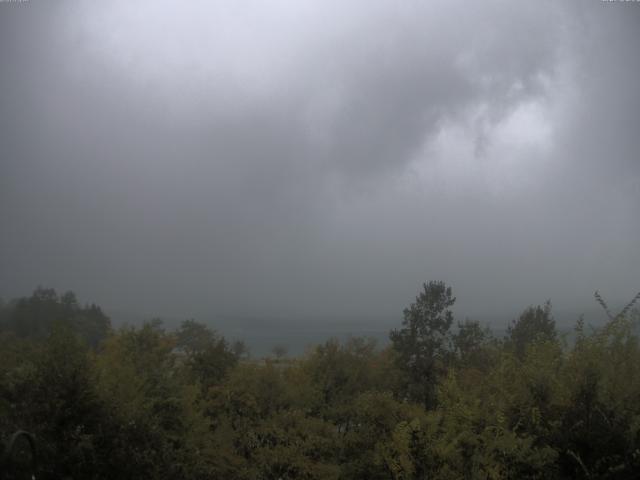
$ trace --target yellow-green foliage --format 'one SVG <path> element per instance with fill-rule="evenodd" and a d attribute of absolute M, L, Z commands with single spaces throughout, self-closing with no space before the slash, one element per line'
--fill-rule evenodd
<path fill-rule="evenodd" d="M 157 323 L 112 331 L 98 349 L 91 349 L 69 325 L 54 328 L 47 339 L 17 339 L 10 331 L 0 334 L 0 434 L 25 428 L 36 434 L 41 449 L 40 478 L 269 479 L 392 479 L 552 479 L 593 478 L 616 479 L 636 478 L 640 468 L 640 345 L 635 334 L 637 321 L 619 315 L 598 331 L 587 333 L 580 323 L 572 345 L 552 333 L 525 338 L 498 340 L 472 322 L 461 324 L 459 332 L 436 346 L 447 354 L 440 358 L 437 374 L 420 377 L 407 376 L 396 348 L 378 349 L 371 340 L 327 341 L 300 358 L 248 360 L 235 355 L 223 338 L 196 322 L 186 322 L 177 333 L 167 332 Z M 429 408 L 414 393 L 422 388 L 406 384 L 412 381 L 431 381 Z M 545 330 L 554 326 L 548 311 L 542 310 Z"/>

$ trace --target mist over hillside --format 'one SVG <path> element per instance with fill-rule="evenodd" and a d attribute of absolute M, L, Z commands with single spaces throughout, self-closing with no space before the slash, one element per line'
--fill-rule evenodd
<path fill-rule="evenodd" d="M 459 480 L 628 480 L 640 478 L 640 257 L 640 0 L 465 1 L 461 0 L 189 0 L 0 0 L 0 479 L 131 480 Z"/>
<path fill-rule="evenodd" d="M 382 347 L 387 346 L 389 331 L 397 326 L 402 318 L 402 311 L 396 315 L 388 317 L 332 317 L 280 318 L 266 317 L 229 317 L 213 315 L 205 315 L 195 318 L 220 332 L 230 339 L 244 341 L 252 355 L 263 356 L 271 354 L 274 347 L 279 346 L 285 347 L 290 355 L 300 355 L 315 345 L 331 338 L 337 338 L 343 340 L 353 337 L 366 337 L 374 339 Z M 582 315 L 587 326 L 600 327 L 606 323 L 607 318 L 600 307 L 595 305 L 582 309 L 559 311 L 554 308 L 554 316 L 559 331 L 571 341 L 576 323 Z M 140 325 L 153 318 L 160 318 L 167 327 L 174 328 L 187 317 L 165 317 L 161 315 L 137 314 L 109 311 L 114 326 L 133 325 Z M 521 311 L 515 311 L 511 314 L 485 315 L 462 315 L 456 310 L 456 320 L 472 319 L 489 328 L 499 337 L 504 335 L 509 324 Z M 625 301 L 611 302 L 612 305 L 624 305 Z"/>

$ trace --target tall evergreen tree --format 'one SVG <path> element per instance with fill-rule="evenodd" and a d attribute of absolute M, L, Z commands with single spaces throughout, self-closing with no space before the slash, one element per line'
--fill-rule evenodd
<path fill-rule="evenodd" d="M 404 318 L 401 330 L 394 330 L 389 334 L 394 349 L 397 354 L 398 366 L 406 373 L 406 392 L 410 399 L 423 403 L 427 409 L 435 406 L 435 389 L 438 378 L 444 372 L 451 353 L 451 335 L 450 331 L 453 320 L 453 315 L 450 309 L 455 302 L 451 288 L 441 281 L 433 281 L 423 284 L 423 291 L 416 297 L 416 301 L 404 310 Z"/>

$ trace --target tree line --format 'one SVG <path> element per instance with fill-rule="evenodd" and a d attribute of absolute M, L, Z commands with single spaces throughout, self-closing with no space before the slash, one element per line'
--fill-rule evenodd
<path fill-rule="evenodd" d="M 640 315 L 630 305 L 599 329 L 588 328 L 579 319 L 572 343 L 557 333 L 550 304 L 527 307 L 510 325 L 501 339 L 475 321 L 456 322 L 451 309 L 456 300 L 450 287 L 441 282 L 428 282 L 404 313 L 403 323 L 390 333 L 390 344 L 382 349 L 371 339 L 328 340 L 296 358 L 250 359 L 242 343 L 232 343 L 204 324 L 189 319 L 170 332 L 159 321 L 114 329 L 98 305 L 80 305 L 74 294 L 39 288 L 29 297 L 0 304 L 0 436 L 5 445 L 14 431 L 25 430 L 34 437 L 37 453 L 37 479 L 391 479 L 638 479 L 640 470 L 640 344 L 636 333 Z M 26 467 L 19 454 L 5 455 L 0 466 L 3 478 L 17 478 Z"/>

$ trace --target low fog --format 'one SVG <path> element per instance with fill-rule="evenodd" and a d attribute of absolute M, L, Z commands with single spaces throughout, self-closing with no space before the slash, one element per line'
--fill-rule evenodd
<path fill-rule="evenodd" d="M 74 291 L 82 301 L 96 302 L 115 318 L 118 312 L 205 320 L 224 317 L 326 322 L 335 319 L 398 319 L 426 280 L 442 280 L 453 286 L 459 317 L 513 317 L 526 306 L 551 300 L 557 311 L 581 312 L 592 308 L 596 288 L 617 308 L 640 290 L 640 54 L 640 5 L 632 2 L 571 1 L 565 2 L 269 1 L 42 1 L 0 2 L 0 296 L 5 299 L 28 294 L 38 285 Z"/>

